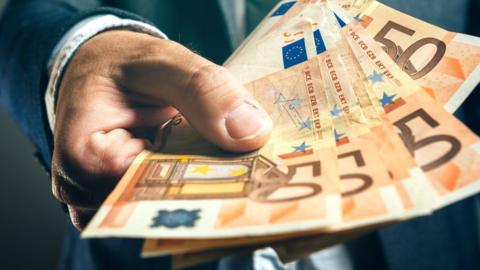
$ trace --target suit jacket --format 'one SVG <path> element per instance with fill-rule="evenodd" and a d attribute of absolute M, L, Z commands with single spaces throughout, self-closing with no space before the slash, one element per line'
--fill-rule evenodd
<path fill-rule="evenodd" d="M 99 14 L 114 14 L 120 17 L 148 21 L 142 17 L 117 8 L 105 7 L 104 4 L 138 12 L 154 22 L 172 38 L 186 44 L 218 63 L 222 62 L 241 41 L 236 32 L 237 26 L 232 14 L 234 0 L 174 1 L 120 0 L 98 1 L 92 0 L 14 0 L 9 3 L 0 21 L 0 100 L 22 130 L 30 139 L 38 150 L 37 156 L 48 172 L 51 164 L 52 146 L 52 135 L 49 128 L 43 100 L 48 80 L 47 62 L 54 47 L 60 39 L 74 24 L 87 17 Z M 431 216 L 420 218 L 384 229 L 348 243 L 348 248 L 354 258 L 355 265 L 360 269 L 480 269 L 480 253 L 476 202 L 474 197 L 441 210 Z M 170 258 L 139 259 L 141 240 L 111 239 L 81 240 L 76 230 L 70 225 L 66 238 L 60 268 L 65 269 L 137 269 L 168 268 Z M 479 10 L 478 1 L 473 0 L 447 1 L 392 1 L 386 2 L 415 14 L 421 11 L 431 16 L 430 21 L 457 31 L 469 31 L 478 33 L 478 29 L 468 25 L 479 25 L 475 10 Z M 247 5 L 247 32 L 255 25 L 272 5 L 274 1 L 250 0 Z M 478 128 L 477 118 L 480 114 L 478 108 L 479 90 L 464 105 L 465 119 L 474 128 Z M 458 14 L 447 19 L 438 12 L 439 6 L 449 11 L 455 10 Z M 214 265 L 205 265 L 203 269 L 211 269 Z M 248 264 L 248 256 L 242 262 Z"/>

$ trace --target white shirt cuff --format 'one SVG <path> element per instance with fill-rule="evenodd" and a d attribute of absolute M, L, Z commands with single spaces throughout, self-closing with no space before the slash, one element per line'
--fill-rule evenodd
<path fill-rule="evenodd" d="M 96 15 L 83 20 L 78 23 L 65 34 L 53 50 L 48 63 L 49 81 L 45 97 L 45 102 L 48 119 L 51 130 L 54 131 L 55 121 L 56 102 L 59 85 L 64 71 L 66 67 L 78 48 L 87 41 L 96 35 L 102 32 L 113 29 L 126 29 L 138 32 L 149 34 L 160 38 L 167 39 L 166 35 L 158 29 L 148 24 L 138 21 L 127 19 L 123 19 L 113 15 Z"/>

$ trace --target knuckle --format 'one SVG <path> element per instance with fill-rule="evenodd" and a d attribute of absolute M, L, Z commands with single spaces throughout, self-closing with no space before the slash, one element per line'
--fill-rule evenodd
<path fill-rule="evenodd" d="M 73 194 L 71 194 L 71 190 L 68 186 L 67 180 L 62 177 L 63 176 L 56 175 L 52 175 L 52 193 L 55 198 L 62 203 L 69 205 L 75 204 L 73 197 Z"/>
<path fill-rule="evenodd" d="M 65 203 L 63 197 L 62 193 L 61 192 L 61 185 L 57 182 L 59 181 L 53 180 L 56 179 L 56 176 L 52 176 L 52 193 L 55 198 L 59 201 L 63 203 Z"/>
<path fill-rule="evenodd" d="M 64 174 L 54 165 L 52 168 L 52 193 L 55 198 L 59 201 L 66 204 L 69 204 L 69 198 L 67 193 L 64 187 L 65 179 Z"/>
<path fill-rule="evenodd" d="M 79 229 L 77 230 L 81 230 L 83 229 L 80 224 L 78 216 L 79 216 L 76 210 L 72 207 L 71 206 L 67 206 L 69 214 L 70 219 L 75 228 Z"/>
<path fill-rule="evenodd" d="M 70 206 L 82 207 L 89 208 L 94 207 L 99 203 L 95 199 L 95 195 L 93 191 L 82 186 L 77 182 L 69 177 L 67 175 L 61 168 L 54 164 L 52 167 L 52 171 L 51 188 L 53 196 L 60 202 Z"/>
<path fill-rule="evenodd" d="M 177 43 L 173 41 L 164 39 L 152 38 L 154 39 L 148 38 L 145 42 L 141 43 L 137 50 L 132 51 L 132 53 L 137 53 L 140 55 L 134 55 L 134 57 L 138 57 L 142 59 L 150 59 L 153 57 L 157 57 L 164 54 L 169 51 L 174 50 L 178 50 L 181 46 Z"/>
<path fill-rule="evenodd" d="M 117 128 L 109 133 L 109 138 L 110 136 L 113 141 L 114 142 L 123 143 L 128 140 L 132 138 L 132 134 L 126 130 L 121 128 Z"/>
<path fill-rule="evenodd" d="M 86 227 L 88 223 L 93 216 L 93 214 L 91 213 L 86 213 L 81 209 L 70 206 L 68 206 L 69 215 L 72 223 L 74 227 L 81 231 L 82 230 Z"/>

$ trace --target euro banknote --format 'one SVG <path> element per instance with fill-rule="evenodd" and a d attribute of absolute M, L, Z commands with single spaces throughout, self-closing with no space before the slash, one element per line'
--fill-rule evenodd
<path fill-rule="evenodd" d="M 441 28 L 410 16 L 376 1 L 360 0 L 353 3 L 349 6 L 344 6 L 348 14 L 356 18 L 349 18 L 360 22 L 367 32 L 387 53 L 402 70 L 407 74 L 426 92 L 441 104 L 450 112 L 454 112 L 463 102 L 478 84 L 480 79 L 480 38 L 459 33 L 450 32 Z"/>

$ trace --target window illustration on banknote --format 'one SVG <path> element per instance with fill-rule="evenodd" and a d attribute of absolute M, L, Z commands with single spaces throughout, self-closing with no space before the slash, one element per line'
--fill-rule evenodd
<path fill-rule="evenodd" d="M 285 173 L 276 168 L 275 164 L 263 156 L 259 155 L 241 159 L 219 160 L 186 156 L 181 159 L 156 159 L 153 155 L 144 160 L 142 167 L 138 172 L 135 188 L 129 199 L 134 201 L 145 200 L 173 199 L 240 198 L 248 197 L 254 201 L 263 201 L 270 200 L 268 196 L 279 188 L 286 185 L 292 178 L 294 174 L 294 168 L 289 168 L 289 172 Z M 300 196 L 306 197 L 313 196 L 321 192 L 321 186 L 309 183 L 301 183 L 311 191 Z M 280 201 L 296 200 L 300 199 L 299 197 L 276 199 Z"/>

